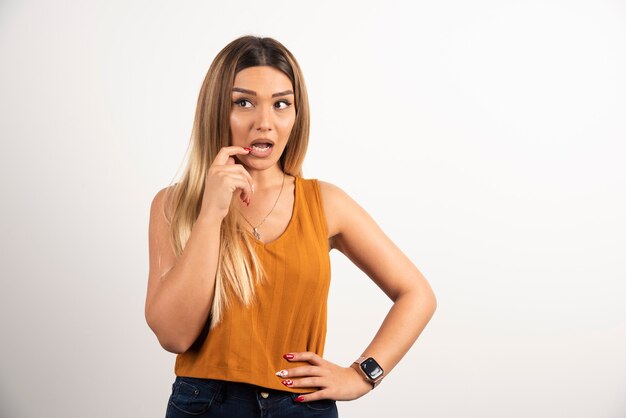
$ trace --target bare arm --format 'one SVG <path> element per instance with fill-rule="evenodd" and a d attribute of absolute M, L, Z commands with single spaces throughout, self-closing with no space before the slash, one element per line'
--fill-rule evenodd
<path fill-rule="evenodd" d="M 374 281 L 377 285 L 394 303 L 372 341 L 360 355 L 367 357 L 373 356 L 384 370 L 387 376 L 414 343 L 432 317 L 436 308 L 436 298 L 425 277 L 411 261 L 380 228 L 366 211 L 340 189 L 336 188 L 330 192 L 340 195 L 338 200 L 343 202 L 340 208 L 328 209 L 343 211 L 343 215 L 337 220 L 341 223 L 336 227 L 338 232 L 331 240 L 331 247 L 339 250 Z"/>
<path fill-rule="evenodd" d="M 195 223 L 185 248 L 178 262 L 170 245 L 169 226 L 164 214 L 165 189 L 157 194 L 152 202 L 149 228 L 150 268 L 148 288 L 145 310 L 146 321 L 155 334 L 164 349 L 174 353 L 184 352 L 190 346 L 201 331 L 208 317 L 213 298 L 219 248 L 221 219 L 215 216 L 198 219 Z"/>
<path fill-rule="evenodd" d="M 208 318 L 213 300 L 219 253 L 221 222 L 228 212 L 234 192 L 239 189 L 241 198 L 244 203 L 249 203 L 252 187 L 252 179 L 243 166 L 235 163 L 231 155 L 247 153 L 249 151 L 241 147 L 222 147 L 207 173 L 201 211 L 194 225 L 180 258 L 177 259 L 170 241 L 170 226 L 165 214 L 170 206 L 167 201 L 167 189 L 160 190 L 152 201 L 150 213 L 149 238 L 150 268 L 145 309 L 146 320 L 165 350 L 175 353 L 182 353 L 192 345 L 202 330 Z"/>

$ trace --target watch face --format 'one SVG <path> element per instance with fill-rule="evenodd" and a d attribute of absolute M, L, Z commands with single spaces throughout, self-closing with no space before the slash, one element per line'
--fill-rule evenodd
<path fill-rule="evenodd" d="M 379 364 L 371 357 L 361 363 L 361 368 L 369 378 L 373 380 L 377 378 L 383 374 L 383 371 Z"/>

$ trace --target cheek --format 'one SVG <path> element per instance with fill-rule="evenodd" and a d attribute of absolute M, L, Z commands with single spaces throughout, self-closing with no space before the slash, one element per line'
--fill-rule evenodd
<path fill-rule="evenodd" d="M 290 118 L 286 118 L 282 120 L 279 122 L 280 130 L 286 133 L 287 134 L 289 134 L 292 129 L 294 124 L 295 124 L 295 113 L 294 116 Z"/>
<path fill-rule="evenodd" d="M 232 130 L 236 130 L 241 129 L 244 125 L 244 119 L 240 116 L 234 113 L 231 113 L 230 120 L 230 125 Z"/>
<path fill-rule="evenodd" d="M 242 117 L 232 114 L 231 113 L 230 121 L 230 125 L 231 135 L 233 136 L 233 140 L 237 141 L 236 140 L 243 135 L 246 136 L 246 125 L 245 121 Z"/>

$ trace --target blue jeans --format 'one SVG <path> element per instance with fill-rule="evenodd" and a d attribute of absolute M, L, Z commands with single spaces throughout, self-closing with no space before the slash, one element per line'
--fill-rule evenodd
<path fill-rule="evenodd" d="M 295 398 L 300 394 L 263 388 L 249 384 L 216 380 L 177 376 L 172 386 L 172 393 L 169 398 L 166 413 L 166 418 L 187 418 L 191 417 L 216 418 L 291 418 L 301 417 L 338 418 L 338 412 L 335 400 L 326 399 L 307 402 L 296 402 Z"/>

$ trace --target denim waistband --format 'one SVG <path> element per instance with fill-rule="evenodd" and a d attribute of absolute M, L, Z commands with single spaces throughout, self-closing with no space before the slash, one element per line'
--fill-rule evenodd
<path fill-rule="evenodd" d="M 279 400 L 289 396 L 293 400 L 300 394 L 291 392 L 261 387 L 251 384 L 241 382 L 223 381 L 223 380 L 178 376 L 176 380 L 183 380 L 189 383 L 209 386 L 216 391 L 219 398 L 230 397 L 253 402 L 257 402 L 262 399 L 266 402 L 270 402 L 273 400 Z"/>

